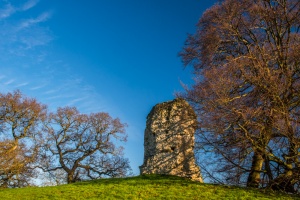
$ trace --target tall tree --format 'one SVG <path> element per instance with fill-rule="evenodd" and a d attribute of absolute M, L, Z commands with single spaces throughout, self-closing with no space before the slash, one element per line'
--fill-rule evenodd
<path fill-rule="evenodd" d="M 65 107 L 67 108 L 59 108 L 56 113 L 51 113 L 45 126 L 45 130 L 47 134 L 46 139 L 47 143 L 41 156 L 44 160 L 43 171 L 54 172 L 58 170 L 63 170 L 65 174 L 65 182 L 70 183 L 82 180 L 95 179 L 103 177 L 110 177 L 125 176 L 130 168 L 127 159 L 123 158 L 122 153 L 122 147 L 118 147 L 114 144 L 120 141 L 126 141 L 125 124 L 122 124 L 119 119 L 113 119 L 106 113 L 84 114 L 80 114 L 76 108 Z"/>
<path fill-rule="evenodd" d="M 243 182 L 252 187 L 257 187 L 267 185 L 271 188 L 293 192 L 300 180 L 299 159 L 300 137 L 299 139 L 300 105 L 300 4 L 299 0 L 224 0 L 207 10 L 199 21 L 197 32 L 189 37 L 181 54 L 185 65 L 193 64 L 195 76 L 195 85 L 187 91 L 186 98 L 192 102 L 198 113 L 202 130 L 200 136 L 204 145 L 223 157 L 224 162 L 219 165 L 222 169 L 232 171 L 227 178 L 239 177 L 238 183 Z"/>
<path fill-rule="evenodd" d="M 0 126 L 1 130 L 0 147 L 0 187 L 21 187 L 29 185 L 31 179 L 34 175 L 34 164 L 36 160 L 41 136 L 41 122 L 45 119 L 46 113 L 46 106 L 38 102 L 34 99 L 26 97 L 19 90 L 12 93 L 0 94 Z"/>

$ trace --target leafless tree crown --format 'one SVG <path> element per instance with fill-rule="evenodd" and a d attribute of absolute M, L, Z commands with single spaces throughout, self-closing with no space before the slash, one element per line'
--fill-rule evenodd
<path fill-rule="evenodd" d="M 246 184 L 252 187 L 263 187 L 267 186 L 273 189 L 294 192 L 298 187 L 300 179 L 299 162 L 299 141 L 300 69 L 300 0 L 224 0 L 207 10 L 199 21 L 197 32 L 189 36 L 181 55 L 185 64 L 194 66 L 195 82 L 192 88 L 188 90 L 185 96 L 194 106 L 197 110 L 201 129 L 199 133 L 199 145 L 206 151 L 212 152 L 219 163 L 217 167 L 218 177 L 226 181 L 237 184 Z"/>

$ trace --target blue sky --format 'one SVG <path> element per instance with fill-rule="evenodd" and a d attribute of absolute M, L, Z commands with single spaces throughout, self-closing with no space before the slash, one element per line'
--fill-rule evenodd
<path fill-rule="evenodd" d="M 0 92 L 9 92 L 18 89 L 27 96 L 36 98 L 41 102 L 48 105 L 49 110 L 55 111 L 57 107 L 70 106 L 76 106 L 82 113 L 101 112 L 108 112 L 114 117 L 118 117 L 127 124 L 128 141 L 125 145 L 125 156 L 129 158 L 134 173 L 139 174 L 138 166 L 143 163 L 143 139 L 146 120 L 147 115 L 155 104 L 173 99 L 175 92 L 183 90 L 180 82 L 187 84 L 192 84 L 192 75 L 190 69 L 184 69 L 178 54 L 183 45 L 188 33 L 193 33 L 197 22 L 202 13 L 217 1 L 193 0 L 23 0 L 0 0 Z"/>

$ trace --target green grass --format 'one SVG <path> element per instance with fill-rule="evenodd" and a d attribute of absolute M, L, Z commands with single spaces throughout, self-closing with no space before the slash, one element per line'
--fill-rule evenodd
<path fill-rule="evenodd" d="M 26 199 L 30 200 L 39 199 L 45 199 L 60 200 L 65 199 L 69 200 L 84 199 L 192 199 L 219 199 L 239 199 L 243 200 L 260 199 L 300 199 L 300 197 L 267 191 L 229 186 L 224 186 L 209 184 L 201 184 L 177 177 L 171 176 L 148 175 L 146 176 L 140 176 L 129 178 L 124 178 L 106 179 L 91 181 L 81 182 L 73 184 L 49 187 L 35 187 L 15 189 L 0 189 L 0 199 L 11 200 L 19 200 Z"/>

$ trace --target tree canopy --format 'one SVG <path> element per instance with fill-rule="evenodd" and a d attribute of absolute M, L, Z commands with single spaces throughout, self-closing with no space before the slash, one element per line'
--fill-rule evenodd
<path fill-rule="evenodd" d="M 57 184 L 62 183 L 69 183 L 84 180 L 96 179 L 104 177 L 115 177 L 126 176 L 130 170 L 129 161 L 123 157 L 123 147 L 116 144 L 121 142 L 125 142 L 127 137 L 125 130 L 126 124 L 121 123 L 118 118 L 114 119 L 107 113 L 102 112 L 89 114 L 82 114 L 74 107 L 58 108 L 56 112 L 48 113 L 46 105 L 41 104 L 32 98 L 28 98 L 19 91 L 5 94 L 0 93 L 0 179 L 0 187 L 21 187 L 33 185 L 34 179 L 38 177 L 42 169 L 46 177 L 50 177 L 50 181 Z"/>
<path fill-rule="evenodd" d="M 42 155 L 44 159 L 42 163 L 44 163 L 43 168 L 46 171 L 50 172 L 59 170 L 63 170 L 66 174 L 67 179 L 65 180 L 69 183 L 75 182 L 80 180 L 95 179 L 105 177 L 118 177 L 125 176 L 130 167 L 127 159 L 122 158 L 122 148 L 118 148 L 113 142 L 121 141 L 125 141 L 127 136 L 125 133 L 125 124 L 122 124 L 119 119 L 114 119 L 110 117 L 108 113 L 80 114 L 76 108 L 65 107 L 67 108 L 59 108 L 56 113 L 51 113 L 48 118 L 47 122 L 45 123 L 46 141 Z"/>
<path fill-rule="evenodd" d="M 36 101 L 35 99 L 26 97 L 19 91 L 16 91 L 12 93 L 0 94 L 0 126 L 1 130 L 0 147 L 0 187 L 22 187 L 30 185 L 33 178 L 36 177 L 34 171 L 34 164 L 37 160 L 37 154 L 39 147 L 41 136 L 41 127 L 47 111 L 46 106 Z"/>
<path fill-rule="evenodd" d="M 220 160 L 216 170 L 222 173 L 227 181 L 237 184 L 245 184 L 252 187 L 265 187 L 292 192 L 299 188 L 300 174 L 299 150 L 300 146 L 299 134 L 300 82 L 300 2 L 296 0 L 224 0 L 207 10 L 198 22 L 196 33 L 189 36 L 181 55 L 185 65 L 193 65 L 196 83 L 187 92 L 185 96 L 193 104 L 197 111 L 201 130 L 199 135 L 201 146 L 208 151 L 213 151 Z"/>

